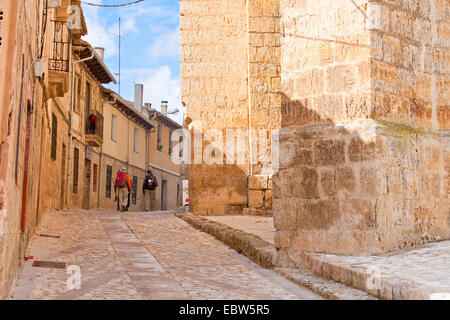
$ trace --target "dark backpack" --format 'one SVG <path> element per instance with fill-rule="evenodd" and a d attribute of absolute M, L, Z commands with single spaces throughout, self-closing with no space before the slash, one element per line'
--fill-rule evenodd
<path fill-rule="evenodd" d="M 155 190 L 155 189 L 158 185 L 158 183 L 155 176 L 147 174 L 145 178 L 145 189 L 148 190 Z"/>

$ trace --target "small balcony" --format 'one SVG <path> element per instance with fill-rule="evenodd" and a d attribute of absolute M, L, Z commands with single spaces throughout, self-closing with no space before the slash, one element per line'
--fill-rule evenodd
<path fill-rule="evenodd" d="M 70 84 L 69 83 L 69 79 L 70 49 L 70 32 L 65 21 L 58 21 L 52 20 L 53 30 L 53 39 L 51 45 L 51 50 L 49 54 L 48 67 L 49 74 L 48 78 L 49 86 L 48 84 L 49 97 L 53 98 L 58 97 L 63 97 L 68 92 Z"/>
<path fill-rule="evenodd" d="M 100 147 L 103 142 L 103 124 L 104 120 L 102 114 L 96 112 L 88 115 L 86 120 L 85 131 L 85 140 L 87 144 L 91 147 Z"/>

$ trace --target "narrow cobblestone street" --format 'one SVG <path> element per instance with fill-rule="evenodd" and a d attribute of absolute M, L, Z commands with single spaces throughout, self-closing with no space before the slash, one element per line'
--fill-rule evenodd
<path fill-rule="evenodd" d="M 47 214 L 28 253 L 35 258 L 27 261 L 20 272 L 12 298 L 17 299 L 322 299 L 307 289 L 297 286 L 273 272 L 262 268 L 229 248 L 209 235 L 196 230 L 170 213 L 129 213 L 123 214 L 110 211 L 61 211 Z M 71 274 L 66 273 L 66 268 L 49 268 L 32 266 L 35 261 L 63 262 L 67 265 L 79 266 L 81 270 L 81 289 L 67 290 L 67 280 Z"/>

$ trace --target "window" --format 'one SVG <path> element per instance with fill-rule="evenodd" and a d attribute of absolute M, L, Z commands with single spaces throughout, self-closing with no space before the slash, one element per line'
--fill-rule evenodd
<path fill-rule="evenodd" d="M 173 131 L 171 130 L 170 129 L 169 136 L 169 142 L 168 153 L 170 157 L 172 154 L 173 145 L 172 144 L 172 135 Z"/>
<path fill-rule="evenodd" d="M 134 131 L 134 152 L 139 153 L 139 129 L 135 128 Z"/>
<path fill-rule="evenodd" d="M 85 103 L 85 107 L 88 114 L 91 108 L 91 86 L 89 82 L 86 82 L 86 90 Z M 89 115 L 90 114 L 85 115 L 88 117 Z"/>
<path fill-rule="evenodd" d="M 51 135 L 52 133 L 51 140 L 51 159 L 56 160 L 57 144 L 57 119 L 54 113 L 52 113 L 52 128 Z"/>
<path fill-rule="evenodd" d="M 133 176 L 132 181 L 132 204 L 136 205 L 137 191 L 137 185 L 138 181 L 137 180 L 137 176 Z"/>
<path fill-rule="evenodd" d="M 111 190 L 112 180 L 111 182 L 112 176 L 112 167 L 108 165 L 107 164 L 106 179 L 106 198 L 111 198 Z"/>
<path fill-rule="evenodd" d="M 117 117 L 116 115 L 112 115 L 111 124 L 111 140 L 117 142 Z"/>
<path fill-rule="evenodd" d="M 97 182 L 98 170 L 98 166 L 99 165 L 95 164 L 93 166 L 93 192 L 96 193 L 97 189 Z"/>
<path fill-rule="evenodd" d="M 161 124 L 158 124 L 157 133 L 157 150 L 160 151 L 162 150 L 162 128 Z"/>
<path fill-rule="evenodd" d="M 76 93 L 75 108 L 75 112 L 79 112 L 80 111 L 81 99 L 81 85 L 82 87 L 81 81 L 81 77 L 79 76 L 77 76 L 77 83 L 76 81 L 77 89 Z"/>
<path fill-rule="evenodd" d="M 79 150 L 78 148 L 74 148 L 74 158 L 73 177 L 73 193 L 77 193 L 78 185 L 78 177 L 79 159 Z"/>

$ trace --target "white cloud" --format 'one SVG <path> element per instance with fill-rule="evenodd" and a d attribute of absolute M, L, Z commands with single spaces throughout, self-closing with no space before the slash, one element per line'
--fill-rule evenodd
<path fill-rule="evenodd" d="M 114 32 L 111 28 L 106 28 L 107 24 L 105 20 L 101 17 L 99 13 L 99 9 L 94 7 L 88 7 L 83 9 L 88 29 L 88 35 L 82 38 L 89 42 L 92 46 L 97 47 L 101 47 L 105 48 L 105 58 L 112 57 L 118 53 L 118 49 L 116 44 L 117 38 Z"/>
<path fill-rule="evenodd" d="M 161 101 L 165 100 L 169 102 L 169 110 L 179 109 L 181 111 L 177 114 L 169 117 L 181 124 L 183 120 L 183 109 L 181 104 L 180 91 L 180 81 L 178 77 L 173 75 L 169 66 L 165 65 L 157 69 L 127 69 L 122 71 L 123 76 L 128 79 L 133 78 L 133 82 L 144 84 L 144 102 L 148 102 L 152 103 L 152 107 L 158 110 L 160 110 Z"/>
<path fill-rule="evenodd" d="M 151 58 L 162 58 L 179 59 L 180 51 L 180 31 L 178 26 L 175 30 L 171 30 L 166 32 L 162 34 L 157 38 L 155 40 L 149 48 L 148 53 Z"/>

